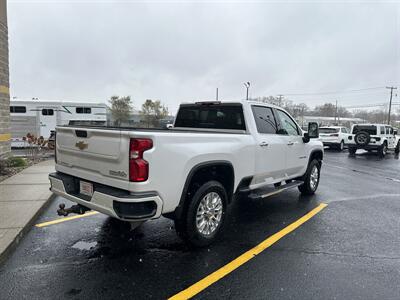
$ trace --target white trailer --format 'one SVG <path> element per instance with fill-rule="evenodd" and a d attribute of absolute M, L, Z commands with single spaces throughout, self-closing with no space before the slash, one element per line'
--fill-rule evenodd
<path fill-rule="evenodd" d="M 55 127 L 59 125 L 89 125 L 93 124 L 100 125 L 106 124 L 106 115 L 107 107 L 105 103 L 74 102 L 55 100 L 54 101 L 33 99 L 31 100 L 15 99 L 10 100 L 10 123 L 12 138 L 11 147 L 25 147 L 26 145 L 23 139 L 28 133 L 34 134 L 36 136 L 43 136 L 45 139 L 50 137 L 51 131 L 55 130 Z"/>

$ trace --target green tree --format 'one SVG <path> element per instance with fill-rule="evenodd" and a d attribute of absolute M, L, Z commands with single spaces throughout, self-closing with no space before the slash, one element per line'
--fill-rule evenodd
<path fill-rule="evenodd" d="M 143 103 L 141 112 L 140 112 L 144 119 L 145 123 L 147 127 L 159 127 L 160 123 L 160 120 L 168 116 L 168 108 L 164 105 L 158 100 L 154 101 L 150 99 L 148 99 Z"/>
<path fill-rule="evenodd" d="M 124 122 L 128 121 L 129 119 L 130 114 L 133 108 L 132 105 L 130 96 L 121 97 L 117 96 L 112 96 L 109 100 L 111 107 L 110 109 L 114 123 L 114 125 L 119 126 Z"/>

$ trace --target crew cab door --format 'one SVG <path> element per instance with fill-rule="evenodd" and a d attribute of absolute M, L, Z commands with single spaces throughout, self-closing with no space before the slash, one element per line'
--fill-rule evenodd
<path fill-rule="evenodd" d="M 306 146 L 303 140 L 302 131 L 293 119 L 285 112 L 279 109 L 275 109 L 275 114 L 277 119 L 278 127 L 278 133 L 281 138 L 284 142 L 286 157 L 286 164 L 285 175 L 291 177 L 301 176 L 305 171 L 308 162 L 306 152 Z"/>
<path fill-rule="evenodd" d="M 286 145 L 282 136 L 276 134 L 277 130 L 277 125 L 273 111 L 270 107 L 252 105 L 252 110 L 258 132 L 254 136 L 256 141 L 255 156 L 256 156 L 255 163 L 255 173 L 251 184 L 252 188 L 257 188 L 262 186 L 262 185 L 274 183 L 282 181 L 285 177 L 286 157 Z"/>

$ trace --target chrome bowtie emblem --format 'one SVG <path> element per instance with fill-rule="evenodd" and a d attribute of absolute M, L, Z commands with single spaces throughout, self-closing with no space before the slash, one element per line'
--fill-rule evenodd
<path fill-rule="evenodd" d="M 76 143 L 75 146 L 76 147 L 80 149 L 80 150 L 84 150 L 84 149 L 88 148 L 88 144 L 86 143 L 83 142 L 85 141 L 80 141 Z"/>

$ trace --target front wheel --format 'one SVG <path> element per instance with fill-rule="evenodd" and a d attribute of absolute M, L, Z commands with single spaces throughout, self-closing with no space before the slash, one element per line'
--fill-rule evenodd
<path fill-rule="evenodd" d="M 180 219 L 175 220 L 175 229 L 180 237 L 191 245 L 197 247 L 203 247 L 207 246 L 216 240 L 223 227 L 225 221 L 227 205 L 227 199 L 228 197 L 225 189 L 218 181 L 209 181 L 204 184 L 195 192 L 188 205 Z"/>
<path fill-rule="evenodd" d="M 321 163 L 317 160 L 315 159 L 310 162 L 306 172 L 303 179 L 304 179 L 304 183 L 298 187 L 302 195 L 313 195 L 316 191 L 318 187 L 320 179 L 320 173 Z"/>
<path fill-rule="evenodd" d="M 395 153 L 398 154 L 399 154 L 400 150 L 400 140 L 397 144 L 396 148 L 395 149 Z"/>

